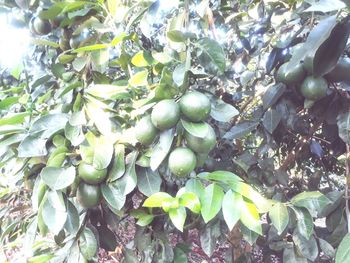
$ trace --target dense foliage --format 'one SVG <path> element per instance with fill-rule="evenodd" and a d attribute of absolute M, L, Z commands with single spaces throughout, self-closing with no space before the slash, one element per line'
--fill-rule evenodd
<path fill-rule="evenodd" d="M 228 241 L 231 247 L 221 259 L 226 262 L 271 262 L 272 256 L 286 263 L 329 262 L 346 263 L 350 255 L 350 216 L 348 203 L 350 126 L 350 18 L 346 1 L 334 0 L 227 1 L 223 0 L 144 1 L 128 0 L 62 1 L 2 0 L 0 12 L 16 28 L 25 28 L 31 31 L 31 46 L 24 59 L 11 68 L 1 63 L 0 88 L 0 239 L 4 251 L 20 245 L 28 262 L 78 262 L 97 261 L 98 247 L 114 252 L 121 241 L 115 230 L 129 218 L 135 218 L 137 225 L 134 239 L 123 248 L 124 262 L 187 262 L 191 247 L 189 235 L 196 230 L 199 234 L 201 247 L 209 261 L 217 244 Z"/>

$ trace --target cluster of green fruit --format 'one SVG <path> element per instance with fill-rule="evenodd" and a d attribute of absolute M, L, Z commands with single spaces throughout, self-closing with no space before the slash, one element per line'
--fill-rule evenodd
<path fill-rule="evenodd" d="M 100 183 L 104 182 L 107 176 L 107 169 L 98 170 L 91 164 L 87 163 L 83 161 L 78 165 L 78 174 L 80 182 L 77 189 L 76 196 L 78 201 L 83 207 L 87 208 L 91 208 L 96 206 L 100 203 L 102 195 L 100 187 Z"/>
<path fill-rule="evenodd" d="M 179 122 L 180 118 L 193 123 L 201 123 L 206 126 L 206 132 L 205 136 L 197 137 L 184 129 L 178 129 L 178 135 L 186 140 L 177 140 L 177 147 L 169 153 L 168 164 L 169 169 L 175 176 L 184 177 L 188 175 L 198 166 L 200 166 L 200 159 L 207 158 L 208 154 L 216 145 L 216 135 L 214 130 L 208 123 L 204 122 L 210 116 L 211 106 L 211 102 L 207 96 L 197 91 L 193 91 L 185 93 L 178 102 L 171 99 L 166 99 L 159 102 L 153 107 L 151 114 L 144 117 L 139 121 L 135 127 L 135 135 L 137 140 L 143 145 L 148 146 L 153 143 L 160 132 L 175 127 Z"/>
<path fill-rule="evenodd" d="M 316 77 L 312 75 L 312 65 L 313 61 L 311 57 L 307 57 L 304 62 L 305 63 L 300 63 L 293 68 L 289 69 L 288 62 L 287 62 L 280 66 L 277 72 L 276 77 L 276 82 L 281 82 L 289 86 L 294 85 L 299 85 L 301 82 L 300 88 L 300 92 L 307 101 L 311 102 L 315 102 L 321 99 L 327 95 L 328 89 L 328 83 L 326 79 L 322 77 Z"/>

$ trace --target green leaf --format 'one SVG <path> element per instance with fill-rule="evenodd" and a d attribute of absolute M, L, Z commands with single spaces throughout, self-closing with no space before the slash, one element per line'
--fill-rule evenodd
<path fill-rule="evenodd" d="M 289 215 L 287 207 L 282 203 L 278 202 L 274 205 L 273 205 L 269 212 L 269 216 L 273 224 L 277 230 L 278 235 L 282 235 L 281 234 L 285 229 L 287 226 L 289 222 Z"/>
<path fill-rule="evenodd" d="M 148 76 L 148 72 L 147 70 L 143 70 L 143 71 L 138 72 L 132 76 L 131 77 L 129 80 L 129 85 L 133 87 L 146 86 L 148 85 L 148 79 L 147 81 Z"/>
<path fill-rule="evenodd" d="M 155 63 L 154 59 L 152 57 L 151 53 L 150 53 L 146 51 L 140 51 L 134 55 L 131 60 L 131 63 L 137 67 L 146 67 L 151 65 Z"/>
<path fill-rule="evenodd" d="M 143 207 L 162 207 L 164 202 L 168 203 L 171 203 L 174 199 L 172 196 L 167 193 L 163 192 L 159 192 L 152 195 L 145 200 L 143 204 Z"/>
<path fill-rule="evenodd" d="M 331 258 L 334 258 L 335 256 L 335 250 L 331 244 L 330 244 L 326 241 L 320 238 L 318 238 L 319 243 L 321 251 L 327 256 Z"/>
<path fill-rule="evenodd" d="M 325 13 L 333 11 L 342 9 L 346 7 L 346 4 L 343 2 L 339 0 L 320 0 L 317 2 L 313 3 L 310 7 L 303 11 L 304 12 L 321 12 Z"/>
<path fill-rule="evenodd" d="M 315 238 L 311 235 L 309 239 L 307 239 L 299 233 L 296 228 L 293 234 L 293 241 L 299 252 L 305 257 L 313 262 L 315 262 L 316 258 L 317 258 L 319 253 L 318 248 L 318 246 Z"/>
<path fill-rule="evenodd" d="M 231 231 L 236 224 L 239 220 L 241 216 L 241 211 L 239 207 L 243 204 L 243 199 L 241 195 L 236 193 L 231 191 L 233 190 L 229 190 L 225 195 L 223 199 L 222 206 L 222 210 L 224 219 L 230 231 Z"/>
<path fill-rule="evenodd" d="M 278 84 L 269 87 L 266 91 L 262 97 L 263 106 L 265 110 L 269 108 L 275 104 L 284 93 L 285 92 L 287 88 L 285 84 L 281 83 L 276 83 Z"/>
<path fill-rule="evenodd" d="M 220 221 L 218 220 L 214 220 L 201 229 L 199 235 L 200 233 L 200 244 L 202 249 L 208 257 L 211 257 L 213 254 L 217 244 L 217 242 L 219 238 L 222 234 L 220 226 Z"/>
<path fill-rule="evenodd" d="M 179 204 L 182 206 L 186 207 L 192 211 L 194 213 L 200 213 L 201 209 L 201 205 L 198 197 L 195 193 L 189 192 L 184 192 L 181 194 L 176 196 L 179 198 Z"/>
<path fill-rule="evenodd" d="M 148 214 L 142 210 L 140 210 L 139 209 L 131 212 L 131 216 L 132 216 L 138 219 L 137 223 L 136 224 L 140 226 L 146 226 L 150 224 L 153 221 L 154 217 L 153 215 L 149 214 Z"/>
<path fill-rule="evenodd" d="M 349 261 L 350 255 L 350 233 L 346 234 L 339 245 L 337 250 L 336 252 L 335 263 L 346 263 Z"/>
<path fill-rule="evenodd" d="M 125 173 L 118 181 L 117 179 L 118 184 L 119 184 L 122 191 L 123 195 L 127 195 L 128 194 L 135 189 L 135 188 L 137 184 L 137 177 L 135 169 L 135 165 L 138 154 L 138 152 L 136 151 L 132 153 L 131 154 L 131 162 L 127 165 Z"/>
<path fill-rule="evenodd" d="M 247 135 L 247 134 L 251 134 L 252 131 L 255 130 L 259 123 L 256 121 L 243 121 L 245 122 L 241 122 L 232 127 L 223 137 L 225 139 L 232 140 L 241 138 Z"/>
<path fill-rule="evenodd" d="M 120 85 L 100 84 L 95 84 L 88 87 L 87 91 L 88 93 L 94 96 L 101 98 L 110 100 L 117 99 L 121 99 L 129 96 L 128 87 L 127 85 Z"/>
<path fill-rule="evenodd" d="M 249 243 L 250 245 L 254 245 L 256 242 L 259 236 L 256 232 L 249 229 L 243 224 L 240 224 L 240 230 L 243 236 L 243 239 Z"/>
<path fill-rule="evenodd" d="M 343 113 L 338 115 L 337 119 L 337 123 L 339 131 L 339 136 L 346 144 L 350 144 L 350 111 Z"/>
<path fill-rule="evenodd" d="M 18 157 L 22 158 L 43 156 L 47 155 L 47 153 L 46 144 L 47 140 L 36 136 L 31 135 L 27 135 L 29 136 L 25 137 L 18 147 Z"/>
<path fill-rule="evenodd" d="M 125 171 L 125 159 L 124 161 L 125 155 L 125 146 L 122 144 L 116 144 L 114 148 L 114 157 L 111 169 L 109 171 L 108 177 L 107 181 L 112 182 L 122 177 Z"/>
<path fill-rule="evenodd" d="M 209 124 L 208 124 L 205 122 L 193 123 L 195 122 L 189 122 L 183 119 L 181 119 L 181 122 L 185 130 L 192 135 L 196 137 L 203 138 L 207 136 L 209 129 Z"/>
<path fill-rule="evenodd" d="M 291 203 L 296 206 L 299 207 L 303 207 L 309 210 L 310 214 L 314 217 L 317 217 L 318 214 L 322 212 L 322 211 L 327 205 L 331 203 L 329 199 L 324 195 L 317 191 L 313 191 L 315 192 L 303 192 L 295 196 L 291 199 Z"/>
<path fill-rule="evenodd" d="M 313 231 L 313 222 L 312 217 L 308 210 L 304 208 L 293 208 L 293 210 L 295 213 L 297 221 L 297 228 L 300 234 L 306 238 L 307 239 L 309 239 Z"/>
<path fill-rule="evenodd" d="M 22 112 L 24 113 L 19 113 L 11 114 L 3 116 L 0 120 L 0 126 L 2 125 L 6 125 L 19 124 L 24 122 L 25 118 L 26 117 L 30 115 L 30 113 L 28 112 Z"/>
<path fill-rule="evenodd" d="M 69 233 L 73 235 L 77 233 L 79 228 L 79 214 L 77 209 L 72 202 L 68 200 L 67 203 L 67 219 L 65 223 L 64 227 Z"/>
<path fill-rule="evenodd" d="M 305 60 L 306 56 L 307 57 L 313 58 L 318 48 L 327 40 L 331 33 L 337 22 L 336 19 L 336 14 L 325 18 L 319 22 L 317 26 L 312 30 L 308 36 L 306 42 L 302 45 L 304 46 L 296 51 L 293 55 L 291 59 L 286 68 L 287 75 L 291 71 L 297 66 L 298 66 L 300 62 Z M 313 65 L 313 60 L 312 63 Z"/>
<path fill-rule="evenodd" d="M 117 210 L 121 210 L 125 203 L 126 199 L 126 195 L 123 194 L 123 189 L 120 188 L 118 180 L 110 183 L 101 185 L 101 188 L 102 194 L 107 203 L 113 208 Z"/>
<path fill-rule="evenodd" d="M 113 154 L 114 150 L 113 145 L 108 137 L 103 136 L 99 136 L 101 137 L 96 138 L 96 143 L 94 147 L 93 166 L 97 169 L 101 170 L 107 168 L 111 161 Z"/>
<path fill-rule="evenodd" d="M 42 138 L 47 139 L 49 138 L 57 132 L 64 129 L 66 124 L 67 123 L 69 119 L 69 115 L 68 114 L 60 113 L 55 113 L 53 114 L 49 114 L 41 117 L 34 122 L 31 127 L 29 131 L 31 133 L 33 133 L 42 132 L 41 137 Z"/>
<path fill-rule="evenodd" d="M 258 210 L 255 204 L 249 201 L 245 201 L 244 199 L 240 207 L 241 213 L 240 221 L 250 230 L 258 234 L 262 235 L 262 223 L 260 220 L 260 218 Z"/>
<path fill-rule="evenodd" d="M 222 202 L 224 195 L 224 193 L 221 187 L 216 184 L 213 183 L 208 186 L 204 189 L 203 195 L 200 196 L 201 206 L 201 213 L 205 223 L 209 222 L 212 219 L 217 215 L 221 208 Z"/>
<path fill-rule="evenodd" d="M 59 190 L 64 189 L 73 183 L 75 179 L 75 172 L 76 174 L 75 168 L 72 166 L 67 168 L 49 167 L 44 167 L 41 172 L 40 175 L 43 181 L 53 190 Z"/>
<path fill-rule="evenodd" d="M 95 236 L 91 229 L 85 227 L 83 231 L 80 236 L 79 241 L 79 247 L 81 252 L 85 259 L 90 260 L 94 259 L 93 258 L 96 254 L 98 249 L 96 237 Z"/>
<path fill-rule="evenodd" d="M 282 118 L 279 112 L 273 109 L 268 109 L 270 110 L 266 111 L 263 117 L 263 124 L 266 130 L 271 134 L 272 134 L 275 129 L 276 129 Z"/>
<path fill-rule="evenodd" d="M 0 110 L 5 110 L 12 106 L 13 105 L 18 102 L 19 98 L 19 97 L 12 96 L 10 97 L 5 98 L 0 101 Z"/>
<path fill-rule="evenodd" d="M 34 256 L 28 259 L 27 258 L 27 263 L 44 263 L 49 262 L 53 257 L 54 259 L 54 255 L 50 254 L 44 254 L 42 255 Z"/>
<path fill-rule="evenodd" d="M 196 196 L 200 198 L 202 196 L 204 196 L 204 189 L 205 189 L 203 185 L 200 180 L 194 179 L 190 179 L 186 182 L 185 189 L 187 192 L 191 192 L 195 194 L 196 194 Z"/>
<path fill-rule="evenodd" d="M 138 179 L 137 182 L 138 188 L 140 192 L 147 196 L 151 196 L 153 194 L 157 192 L 159 192 L 162 181 L 162 180 L 157 170 L 153 171 L 149 168 L 139 168 L 138 171 L 137 175 Z"/>
<path fill-rule="evenodd" d="M 150 166 L 153 171 L 155 171 L 163 161 L 165 159 L 169 152 L 174 138 L 174 131 L 173 129 L 169 129 L 164 131 L 160 133 L 160 136 L 158 144 L 153 148 L 152 153 L 150 160 Z"/>
<path fill-rule="evenodd" d="M 225 70 L 226 64 L 225 58 L 225 54 L 222 48 L 219 43 L 212 39 L 208 38 L 202 38 L 197 42 L 197 46 L 199 49 L 199 57 L 203 59 L 201 59 L 201 64 L 206 68 L 210 67 L 210 72 L 218 72 L 219 74 L 223 74 Z"/>
<path fill-rule="evenodd" d="M 273 203 L 273 201 L 272 200 L 268 200 L 264 197 L 252 187 L 249 185 L 245 183 L 239 181 L 237 182 L 231 182 L 233 183 L 228 182 L 232 190 L 238 193 L 252 201 L 256 206 L 258 209 L 260 213 L 265 213 L 269 211 Z"/>
<path fill-rule="evenodd" d="M 283 263 L 308 263 L 307 259 L 301 256 L 297 253 L 295 252 L 294 247 L 290 247 L 283 249 Z"/>
<path fill-rule="evenodd" d="M 179 207 L 175 209 L 174 208 L 170 209 L 168 213 L 171 220 L 175 227 L 182 232 L 183 231 L 183 227 L 186 219 L 187 214 L 186 213 L 186 209 L 183 207 Z"/>
<path fill-rule="evenodd" d="M 167 36 L 171 41 L 176 42 L 184 42 L 186 41 L 186 37 L 185 35 L 182 31 L 178 30 L 172 30 L 167 32 Z"/>
<path fill-rule="evenodd" d="M 343 53 L 347 43 L 350 33 L 350 22 L 349 18 L 345 18 L 344 20 L 340 22 L 333 28 L 331 33 L 329 36 L 316 51 L 313 58 L 313 76 L 318 77 L 322 76 L 325 74 L 330 72 L 337 64 L 340 57 Z"/>
<path fill-rule="evenodd" d="M 67 219 L 67 211 L 63 200 L 63 196 L 62 193 L 54 191 L 51 191 L 47 192 L 47 198 L 43 205 L 42 215 L 43 217 L 44 222 L 53 234 L 57 235 L 62 229 Z"/>
<path fill-rule="evenodd" d="M 228 184 L 234 183 L 242 181 L 242 179 L 235 174 L 231 172 L 226 171 L 222 171 L 218 170 L 210 173 L 202 173 L 198 175 L 201 178 L 208 180 L 213 180 L 218 182 L 222 182 Z"/>
<path fill-rule="evenodd" d="M 217 121 L 224 122 L 228 122 L 234 117 L 238 115 L 239 113 L 237 109 L 231 105 L 224 102 L 221 100 L 217 99 L 212 103 L 211 107 L 211 111 L 210 113 L 211 117 Z"/>
<path fill-rule="evenodd" d="M 93 44 L 95 45 L 90 45 L 81 47 L 73 50 L 70 52 L 75 53 L 76 53 L 88 51 L 93 51 L 98 50 L 105 49 L 111 46 L 108 44 Z"/>

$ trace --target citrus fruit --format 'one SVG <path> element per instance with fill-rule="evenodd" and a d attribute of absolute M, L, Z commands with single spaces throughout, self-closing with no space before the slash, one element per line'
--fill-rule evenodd
<path fill-rule="evenodd" d="M 155 105 L 152 111 L 151 118 L 153 125 L 157 128 L 161 130 L 165 130 L 170 128 L 176 125 L 179 120 L 180 116 L 180 110 L 179 106 L 174 100 L 170 99 L 166 99 L 159 102 Z"/>
<path fill-rule="evenodd" d="M 145 145 L 150 145 L 154 140 L 157 135 L 158 131 L 153 124 L 151 120 L 151 118 L 148 114 L 148 116 L 143 117 L 137 124 L 135 127 L 135 135 L 137 140 L 141 143 Z"/>
<path fill-rule="evenodd" d="M 301 90 L 300 90 L 302 94 L 306 99 L 316 101 L 322 98 L 322 97 L 326 96 L 328 88 L 328 84 L 326 80 L 324 78 L 320 77 L 314 78 L 316 77 L 308 76 L 310 77 L 305 78 L 301 86 Z"/>
<path fill-rule="evenodd" d="M 92 185 L 98 184 L 105 180 L 105 179 L 107 175 L 107 169 L 97 170 L 93 165 L 83 162 L 81 162 L 78 167 L 78 174 L 80 178 L 84 181 L 89 184 L 94 184 Z"/>
<path fill-rule="evenodd" d="M 302 64 L 300 63 L 295 67 L 288 72 L 287 70 L 288 64 L 289 63 L 285 63 L 278 69 L 276 78 L 278 82 L 281 82 L 286 84 L 289 85 L 295 84 L 302 81 L 303 80 L 305 76 L 305 72 Z"/>
<path fill-rule="evenodd" d="M 90 208 L 94 207 L 98 205 L 101 199 L 101 191 L 99 186 L 97 185 L 90 185 L 83 182 L 81 182 L 78 187 L 77 192 L 77 199 L 80 204 L 84 207 L 86 208 Z"/>
<path fill-rule="evenodd" d="M 169 156 L 168 162 L 168 166 L 171 172 L 175 175 L 181 177 L 183 177 L 187 175 L 195 169 L 196 165 L 196 157 L 192 150 L 188 148 L 184 147 L 179 147 L 172 151 Z"/>
<path fill-rule="evenodd" d="M 34 32 L 35 32 L 40 35 L 46 35 L 50 33 L 52 28 L 51 27 L 51 23 L 50 25 L 49 21 L 40 19 L 41 18 L 37 17 L 33 20 L 33 26 Z"/>
<path fill-rule="evenodd" d="M 185 133 L 185 137 L 187 144 L 187 146 L 197 153 L 208 153 L 215 147 L 216 143 L 216 135 L 214 130 L 209 124 L 208 126 L 208 131 L 206 136 L 202 138 L 198 137 L 195 136 L 187 132 Z"/>
<path fill-rule="evenodd" d="M 211 104 L 209 98 L 203 94 L 199 92 L 195 91 L 187 93 L 181 98 L 181 99 L 179 103 L 181 112 L 190 120 L 194 122 L 199 122 L 204 120 L 208 118 L 211 110 Z"/>

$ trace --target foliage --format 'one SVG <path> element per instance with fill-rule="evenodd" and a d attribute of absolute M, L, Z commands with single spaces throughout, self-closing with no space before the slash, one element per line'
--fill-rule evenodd
<path fill-rule="evenodd" d="M 137 219 L 136 239 L 123 250 L 125 262 L 186 262 L 190 247 L 189 232 L 198 230 L 203 251 L 211 258 L 217 241 L 229 240 L 233 250 L 224 257 L 226 262 L 257 262 L 252 252 L 254 245 L 263 248 L 264 256 L 277 255 L 285 262 L 317 262 L 324 259 L 346 262 L 349 253 L 348 206 L 350 123 L 349 35 L 350 25 L 347 2 L 338 0 L 304 1 L 290 0 L 266 1 L 131 1 L 55 1 L 3 0 L 0 12 L 11 18 L 14 25 L 30 29 L 32 36 L 31 50 L 17 66 L 3 69 L 0 77 L 0 158 L 1 174 L 0 239 L 5 250 L 24 236 L 23 244 L 28 262 L 77 262 L 96 261 L 98 248 L 114 251 L 119 242 L 113 231 L 129 217 Z M 170 233 L 182 238 L 174 248 L 168 239 Z M 242 239 L 251 245 L 248 252 L 240 249 Z M 1 205 L 13 201 L 16 207 Z M 16 211 L 21 213 L 16 217 L 11 216 Z"/>

